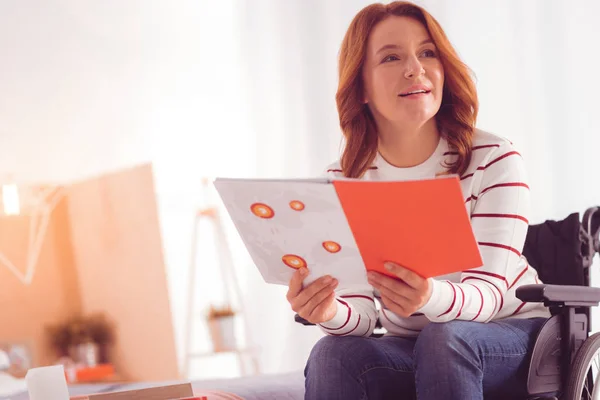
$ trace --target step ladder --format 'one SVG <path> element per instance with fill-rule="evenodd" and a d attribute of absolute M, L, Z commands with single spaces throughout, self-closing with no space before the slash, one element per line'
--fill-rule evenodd
<path fill-rule="evenodd" d="M 257 352 L 251 337 L 242 299 L 242 292 L 234 268 L 234 263 L 232 254 L 218 209 L 216 205 L 212 205 L 208 202 L 209 182 L 205 178 L 202 182 L 203 188 L 203 198 L 206 205 L 197 211 L 194 218 L 193 227 L 191 255 L 188 274 L 187 313 L 185 324 L 185 354 L 183 370 L 183 376 L 188 380 L 192 361 L 199 358 L 206 358 L 225 353 L 233 353 L 237 355 L 241 376 L 257 375 L 260 373 Z M 245 343 L 244 349 L 238 347 L 221 351 L 196 352 L 192 351 L 192 343 L 194 336 L 194 322 L 201 313 L 196 307 L 196 277 L 203 272 L 201 266 L 197 264 L 199 241 L 203 239 L 199 235 L 199 225 L 203 219 L 208 219 L 212 225 L 218 263 L 215 267 L 221 271 L 221 280 L 224 290 L 226 304 L 230 306 L 235 310 L 236 322 L 242 321 Z"/>

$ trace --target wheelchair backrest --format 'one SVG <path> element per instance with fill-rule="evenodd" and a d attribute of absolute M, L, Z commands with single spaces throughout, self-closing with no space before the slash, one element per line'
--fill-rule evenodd
<path fill-rule="evenodd" d="M 573 213 L 561 221 L 548 220 L 542 223 L 529 226 L 523 253 L 530 265 L 536 269 L 543 283 L 561 285 L 572 285 L 589 286 L 589 268 L 592 264 L 594 255 L 600 251 L 600 207 L 587 209 L 582 222 L 578 213 Z"/>

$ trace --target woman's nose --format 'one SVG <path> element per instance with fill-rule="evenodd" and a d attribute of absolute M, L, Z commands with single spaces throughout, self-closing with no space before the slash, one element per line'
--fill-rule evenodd
<path fill-rule="evenodd" d="M 406 79 L 414 79 L 415 77 L 423 75 L 425 71 L 422 65 L 416 57 L 413 57 L 407 61 L 405 73 L 404 75 Z"/>

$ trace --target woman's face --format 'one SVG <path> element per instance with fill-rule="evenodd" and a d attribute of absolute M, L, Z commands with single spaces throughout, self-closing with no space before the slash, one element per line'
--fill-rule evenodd
<path fill-rule="evenodd" d="M 386 120 L 393 123 L 398 121 L 407 126 L 420 126 L 435 116 L 441 104 L 444 82 L 444 71 L 435 46 L 424 26 L 414 18 L 391 16 L 378 23 L 373 29 L 368 40 L 366 57 L 363 68 L 364 98 L 377 120 Z"/>

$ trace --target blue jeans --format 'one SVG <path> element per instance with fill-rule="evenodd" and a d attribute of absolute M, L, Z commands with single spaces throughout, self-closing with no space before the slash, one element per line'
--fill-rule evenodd
<path fill-rule="evenodd" d="M 480 400 L 492 396 L 504 399 L 516 399 L 526 397 L 526 379 L 528 372 L 528 362 L 539 330 L 546 319 L 542 318 L 527 319 L 508 319 L 483 323 L 456 320 L 444 323 L 429 323 L 415 339 L 390 336 L 378 338 L 325 336 L 317 343 L 311 353 L 305 369 L 305 399 L 347 400 L 358 399 Z"/>

